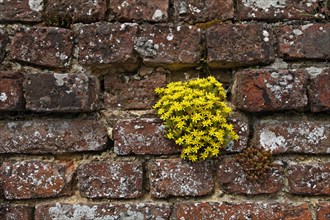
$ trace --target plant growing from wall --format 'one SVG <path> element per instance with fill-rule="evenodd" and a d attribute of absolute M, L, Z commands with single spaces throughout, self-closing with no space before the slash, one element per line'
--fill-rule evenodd
<path fill-rule="evenodd" d="M 205 160 L 219 155 L 220 149 L 228 144 L 232 140 L 237 140 L 238 136 L 233 130 L 233 126 L 227 122 L 226 118 L 232 109 L 226 105 L 226 94 L 221 83 L 217 81 L 213 76 L 207 78 L 200 78 L 191 80 L 187 82 L 174 82 L 170 83 L 164 88 L 157 88 L 156 93 L 161 97 L 154 107 L 158 114 L 163 121 L 166 129 L 166 137 L 175 141 L 176 144 L 182 147 L 181 158 L 189 160 L 193 162 Z"/>

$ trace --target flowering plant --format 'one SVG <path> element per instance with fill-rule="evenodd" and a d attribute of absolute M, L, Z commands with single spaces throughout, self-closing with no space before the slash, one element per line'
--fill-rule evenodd
<path fill-rule="evenodd" d="M 202 78 L 191 80 L 187 82 L 174 82 L 170 83 L 164 88 L 157 88 L 156 92 L 160 97 L 159 101 L 153 106 L 164 123 L 166 130 L 166 137 L 175 141 L 175 143 L 182 147 L 181 158 L 189 160 L 193 162 L 204 160 L 219 155 L 220 149 L 228 144 L 230 140 L 237 140 L 238 136 L 233 130 L 233 126 L 227 122 L 226 118 L 232 109 L 225 104 L 226 94 L 221 83 L 217 81 L 214 77 Z"/>

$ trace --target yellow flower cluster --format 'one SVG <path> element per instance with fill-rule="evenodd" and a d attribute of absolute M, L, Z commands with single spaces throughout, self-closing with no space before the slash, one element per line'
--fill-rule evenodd
<path fill-rule="evenodd" d="M 207 159 L 218 155 L 221 148 L 227 145 L 230 140 L 237 140 L 238 136 L 233 130 L 233 126 L 227 122 L 226 116 L 232 111 L 225 103 L 226 95 L 221 83 L 217 81 L 214 77 L 190 80 L 189 82 L 174 82 L 170 83 L 164 88 L 157 88 L 156 92 L 161 98 L 154 106 L 158 114 L 163 121 L 167 132 L 166 137 L 174 140 L 176 144 L 182 147 L 181 158 L 189 160 L 194 162 Z"/>

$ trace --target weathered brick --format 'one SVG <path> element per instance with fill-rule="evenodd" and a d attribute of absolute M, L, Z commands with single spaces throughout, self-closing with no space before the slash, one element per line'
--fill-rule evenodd
<path fill-rule="evenodd" d="M 110 3 L 110 16 L 116 20 L 123 21 L 146 21 L 159 22 L 163 22 L 168 20 L 168 14 L 169 0 L 156 0 L 150 1 L 128 0 L 111 0 Z"/>
<path fill-rule="evenodd" d="M 74 168 L 72 163 L 61 164 L 53 162 L 31 161 L 10 161 L 2 163 L 1 170 L 2 187 L 6 199 L 19 199 L 42 198 L 54 197 L 71 194 L 70 189 L 70 184 L 74 172 Z"/>
<path fill-rule="evenodd" d="M 301 26 L 285 26 L 280 29 L 279 34 L 278 43 L 279 51 L 279 55 L 285 59 L 320 59 L 325 60 L 330 59 L 330 50 L 327 48 L 330 48 L 330 23 L 326 23 L 324 24 L 309 24 Z"/>
<path fill-rule="evenodd" d="M 34 28 L 28 28 L 17 32 L 12 41 L 10 49 L 10 58 L 13 60 L 30 64 L 35 65 L 47 67 L 59 67 L 63 68 L 68 66 L 70 61 L 73 47 L 73 39 L 71 31 L 66 29 L 61 28 L 49 27 L 42 27 L 38 28 L 32 27 Z"/>
<path fill-rule="evenodd" d="M 74 0 L 70 1 L 62 0 L 48 0 L 46 7 L 44 11 L 44 15 L 56 15 L 56 14 L 60 15 L 64 13 L 72 17 L 73 22 L 84 22 L 84 23 L 100 21 L 105 20 L 107 7 L 106 0 L 95 0 L 91 1 L 87 0 Z"/>
<path fill-rule="evenodd" d="M 239 137 L 240 138 L 236 141 L 231 141 L 224 150 L 227 152 L 238 152 L 246 148 L 248 143 L 250 131 L 248 118 L 243 114 L 239 112 L 234 112 L 232 113 L 231 113 L 228 119 L 229 123 L 233 124 L 234 130 Z"/>
<path fill-rule="evenodd" d="M 207 29 L 206 33 L 207 55 L 207 61 L 210 67 L 216 68 L 221 67 L 233 67 L 269 63 L 274 60 L 274 52 L 272 47 L 273 39 L 273 35 L 270 29 L 258 24 L 242 24 L 238 25 L 226 24 L 219 24 Z"/>
<path fill-rule="evenodd" d="M 101 22 L 97 23 L 88 25 L 77 25 L 76 30 L 78 37 L 79 41 L 78 45 L 79 49 L 79 53 L 78 58 L 80 63 L 85 64 L 93 65 L 94 64 L 114 64 L 121 65 L 125 64 L 126 68 L 129 65 L 136 65 L 138 60 L 136 55 L 134 51 L 134 40 L 136 36 L 137 30 L 137 24 L 131 24 L 107 23 Z"/>
<path fill-rule="evenodd" d="M 40 0 L 2 0 L 0 3 L 0 22 L 39 22 L 41 19 L 41 13 L 44 7 L 44 1 Z"/>
<path fill-rule="evenodd" d="M 104 81 L 104 86 L 106 91 L 105 96 L 105 106 L 111 108 L 134 109 L 151 109 L 157 100 L 157 96 L 154 90 L 158 87 L 164 87 L 166 84 L 166 71 L 159 71 L 153 68 L 140 67 L 140 73 L 142 68 L 146 75 L 120 74 L 116 73 L 111 75 L 105 76 Z"/>
<path fill-rule="evenodd" d="M 182 149 L 175 145 L 175 143 L 165 138 L 165 128 L 162 123 L 159 119 L 151 118 L 142 118 L 140 119 L 123 119 L 119 120 L 115 125 L 113 132 L 114 142 L 114 150 L 117 155 L 140 154 L 153 154 L 157 155 L 178 153 Z"/>
<path fill-rule="evenodd" d="M 308 91 L 310 107 L 311 111 L 314 112 L 329 111 L 330 109 L 330 68 L 324 69 L 322 72 L 322 69 L 314 68 L 313 67 L 308 70 L 315 69 L 317 74 L 313 75 L 311 75 L 310 80 Z"/>
<path fill-rule="evenodd" d="M 289 184 L 289 192 L 294 194 L 311 195 L 330 195 L 330 163 L 322 163 L 318 164 L 290 164 L 288 167 L 287 176 Z"/>
<path fill-rule="evenodd" d="M 35 216 L 35 220 L 40 220 L 51 219 L 55 220 L 72 219 L 127 219 L 157 219 L 161 220 L 165 219 L 169 219 L 171 212 L 170 205 L 163 203 L 155 203 L 147 202 L 145 203 L 133 203 L 117 204 L 113 203 L 101 204 L 76 204 L 54 203 L 50 203 L 38 204 L 36 207 Z"/>
<path fill-rule="evenodd" d="M 282 174 L 282 170 L 280 166 L 275 166 L 267 173 L 267 177 L 263 181 L 257 182 L 259 181 L 252 181 L 248 180 L 242 168 L 235 158 L 225 158 L 220 161 L 217 172 L 218 180 L 219 184 L 224 191 L 229 193 L 240 194 L 254 195 L 259 194 L 270 194 L 278 192 L 281 188 L 283 184 L 281 176 Z"/>
<path fill-rule="evenodd" d="M 2 204 L 4 205 L 0 205 L 0 219 L 5 220 L 32 220 L 33 218 L 33 212 L 32 207 L 31 207 L 24 205 L 18 205 Z"/>
<path fill-rule="evenodd" d="M 148 165 L 149 170 L 150 188 L 150 192 L 152 197 L 157 198 L 165 198 L 171 196 L 202 196 L 210 193 L 214 190 L 214 185 L 211 165 L 209 162 L 195 163 L 191 163 L 184 161 L 180 159 L 172 159 L 164 160 L 158 159 L 160 160 L 152 160 Z"/>
<path fill-rule="evenodd" d="M 330 218 L 330 203 L 328 202 L 322 202 L 318 204 L 316 210 L 317 220 L 329 220 Z"/>
<path fill-rule="evenodd" d="M 233 0 L 207 0 L 209 1 L 201 0 L 174 0 L 174 7 L 176 19 L 179 21 L 185 21 L 191 23 L 201 22 L 205 22 L 213 20 L 225 20 L 233 18 L 234 14 L 234 5 Z"/>
<path fill-rule="evenodd" d="M 276 20 L 291 19 L 289 20 L 305 19 L 303 20 L 310 19 L 325 18 L 325 13 L 317 12 L 327 6 L 320 5 L 325 2 L 322 0 L 302 0 L 298 1 L 294 0 L 272 0 L 268 1 L 260 0 L 238 0 L 238 6 L 237 4 L 238 12 L 238 18 L 241 20 Z"/>
<path fill-rule="evenodd" d="M 22 86 L 23 80 L 23 74 L 16 72 L 14 72 L 0 71 L 0 111 L 19 111 L 24 110 L 24 106 L 25 102 L 23 95 L 23 90 Z"/>
<path fill-rule="evenodd" d="M 78 171 L 77 172 L 79 189 L 82 196 L 90 198 L 140 198 L 143 194 L 143 167 L 141 162 L 94 162 L 92 163 L 84 164 L 78 167 Z"/>
<path fill-rule="evenodd" d="M 330 153 L 330 125 L 329 121 L 316 121 L 304 118 L 273 118 L 273 119 L 257 121 L 254 126 L 254 133 L 253 140 L 256 144 L 256 145 L 270 150 L 274 153 L 302 153 L 315 154 Z"/>
<path fill-rule="evenodd" d="M 209 203 L 205 202 L 203 203 L 180 203 L 176 205 L 172 216 L 174 220 L 175 219 L 185 220 L 196 219 L 210 220 L 217 219 L 245 219 L 258 220 L 262 219 L 275 220 L 283 219 L 292 220 L 311 220 L 313 219 L 311 214 L 306 203 L 299 205 L 294 205 L 282 203 L 241 203 L 237 204 L 223 203 Z"/>
<path fill-rule="evenodd" d="M 5 50 L 6 46 L 9 41 L 9 39 L 8 35 L 6 31 L 0 28 L 0 64 L 1 64 L 5 56 Z"/>
<path fill-rule="evenodd" d="M 58 119 L 34 119 L 36 120 L 18 121 L 0 121 L 0 153 L 23 153 L 36 154 L 51 153 L 55 154 L 69 152 L 94 151 L 102 150 L 106 147 L 108 138 L 107 137 L 107 131 L 105 127 L 96 121 L 90 120 L 68 119 L 64 120 Z"/>
<path fill-rule="evenodd" d="M 201 38 L 201 30 L 193 26 L 172 26 L 161 24 L 157 24 L 155 25 L 144 25 L 140 26 L 141 32 L 135 43 L 135 50 L 139 53 L 142 58 L 144 63 L 148 65 L 163 65 L 173 69 L 178 69 L 184 67 L 195 66 L 199 62 L 201 54 L 200 44 Z"/>
<path fill-rule="evenodd" d="M 24 83 L 24 87 L 26 103 L 26 109 L 39 112 L 89 112 L 97 109 L 100 87 L 98 79 L 94 76 L 84 74 L 40 73 L 34 73 L 32 74 L 27 74 Z"/>
<path fill-rule="evenodd" d="M 234 85 L 232 91 L 232 101 L 238 109 L 251 112 L 272 111 L 278 111 L 290 109 L 301 110 L 299 111 L 305 110 L 308 106 L 307 88 L 308 76 L 304 70 L 290 70 L 284 69 L 280 70 L 266 69 L 260 69 L 258 70 L 244 70 L 236 73 L 234 80 Z"/>

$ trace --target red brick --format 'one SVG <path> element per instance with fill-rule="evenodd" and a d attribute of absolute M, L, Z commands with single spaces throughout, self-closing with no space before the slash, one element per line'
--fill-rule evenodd
<path fill-rule="evenodd" d="M 261 120 L 256 122 L 254 126 L 254 133 L 253 140 L 256 144 L 258 146 L 271 150 L 274 154 L 283 153 L 298 153 L 319 154 L 330 153 L 330 125 L 329 121 L 316 121 L 304 118 L 273 118 L 273 120 Z"/>
<path fill-rule="evenodd" d="M 106 128 L 98 122 L 92 120 L 72 119 L 60 120 L 62 119 L 33 119 L 35 120 L 17 121 L 0 121 L 0 154 L 7 153 L 21 153 L 38 154 L 51 153 L 56 154 L 68 152 L 95 151 L 103 150 L 106 146 L 108 141 Z"/>
<path fill-rule="evenodd" d="M 1 167 L 2 188 L 6 199 L 20 199 L 43 198 L 57 197 L 58 196 L 71 194 L 70 189 L 70 184 L 74 170 L 73 164 L 60 164 L 53 162 L 29 161 L 9 161 L 3 163 Z"/>
<path fill-rule="evenodd" d="M 330 68 L 324 69 L 322 72 L 322 69 L 314 68 L 309 68 L 309 69 L 311 73 L 311 69 L 316 69 L 317 73 L 317 74 L 311 76 L 308 91 L 310 107 L 311 111 L 314 112 L 329 111 L 330 109 Z"/>
<path fill-rule="evenodd" d="M 163 160 L 159 159 L 157 160 L 152 160 L 148 165 L 149 170 L 150 188 L 150 193 L 153 198 L 166 198 L 170 196 L 202 196 L 210 193 L 214 190 L 214 185 L 211 165 L 209 162 L 195 163 L 191 163 L 184 161 L 180 159 L 173 159 Z"/>
<path fill-rule="evenodd" d="M 144 25 L 140 26 L 141 32 L 135 43 L 135 49 L 142 58 L 145 64 L 156 66 L 162 65 L 172 69 L 177 69 L 185 67 L 195 66 L 199 62 L 201 54 L 200 44 L 201 38 L 201 30 L 193 26 L 170 26 L 162 24 L 155 25 Z"/>
<path fill-rule="evenodd" d="M 105 20 L 107 7 L 106 2 L 106 0 L 95 0 L 91 1 L 87 0 L 73 0 L 69 1 L 63 0 L 48 0 L 47 5 L 44 12 L 45 14 L 50 13 L 50 14 L 58 12 L 59 14 L 64 13 L 71 16 L 74 23 L 75 22 L 85 22 L 83 23 L 94 22 L 104 20 Z"/>
<path fill-rule="evenodd" d="M 78 45 L 79 49 L 79 53 L 78 58 L 80 63 L 93 65 L 94 64 L 116 64 L 121 65 L 125 64 L 125 66 L 130 65 L 136 65 L 138 60 L 136 55 L 134 51 L 134 40 L 136 36 L 137 30 L 137 24 L 131 24 L 107 23 L 102 22 L 88 25 L 77 25 L 76 30 L 78 37 L 79 41 Z"/>
<path fill-rule="evenodd" d="M 16 61 L 46 67 L 67 67 L 71 58 L 72 51 L 73 47 L 73 38 L 70 30 L 60 28 L 50 27 L 42 27 L 38 28 L 32 27 L 34 28 L 28 28 L 17 32 L 12 41 L 10 51 L 10 58 Z"/>
<path fill-rule="evenodd" d="M 24 110 L 24 106 L 25 102 L 23 95 L 23 90 L 22 86 L 23 78 L 23 74 L 16 72 L 6 72 L 0 71 L 0 111 L 19 111 Z"/>
<path fill-rule="evenodd" d="M 274 52 L 272 47 L 273 37 L 272 32 L 270 29 L 258 24 L 241 24 L 237 25 L 229 24 L 222 24 L 218 25 L 214 25 L 206 31 L 207 57 L 207 61 L 210 67 L 214 68 L 233 67 L 261 64 L 269 63 L 274 60 Z"/>
<path fill-rule="evenodd" d="M 140 155 L 151 154 L 160 155 L 178 153 L 182 149 L 175 145 L 175 143 L 165 138 L 165 128 L 160 120 L 152 118 L 143 118 L 141 119 L 122 119 L 117 122 L 114 127 L 113 135 L 114 139 L 114 150 L 117 155 L 121 155 L 136 154 Z"/>
<path fill-rule="evenodd" d="M 311 220 L 313 219 L 311 214 L 306 203 L 297 206 L 289 204 L 284 204 L 276 203 L 272 204 L 268 203 L 241 203 L 237 204 L 225 203 L 205 203 L 180 203 L 175 206 L 174 212 L 172 216 L 174 220 L 175 219 L 185 220 L 196 219 L 210 220 L 217 219 L 223 219 L 227 220 L 236 219 L 265 220 L 263 219 L 272 220 L 286 219 L 289 220 Z"/>
<path fill-rule="evenodd" d="M 5 52 L 6 46 L 9 41 L 8 33 L 4 30 L 0 28 L 0 65 L 5 57 Z M 1 15 L 1 11 L 0 13 Z"/>
<path fill-rule="evenodd" d="M 41 13 L 44 7 L 44 1 L 36 0 L 2 0 L 0 4 L 0 22 L 39 22 L 41 19 Z"/>
<path fill-rule="evenodd" d="M 301 26 L 285 26 L 280 29 L 279 34 L 278 42 L 279 48 L 279 55 L 286 59 L 320 59 L 325 60 L 330 59 L 330 43 L 329 37 L 330 33 L 330 23 L 326 23 L 324 24 L 309 24 Z"/>
<path fill-rule="evenodd" d="M 307 73 L 303 70 L 284 70 L 260 69 L 258 70 L 244 70 L 236 73 L 232 93 L 232 101 L 238 109 L 251 112 L 272 111 L 278 111 L 292 109 L 303 111 L 308 105 L 307 88 L 308 78 Z"/>
<path fill-rule="evenodd" d="M 243 114 L 238 112 L 234 112 L 232 113 L 231 113 L 228 119 L 229 124 L 230 123 L 234 125 L 234 130 L 239 137 L 240 138 L 236 141 L 231 141 L 224 150 L 227 152 L 238 152 L 246 148 L 248 143 L 250 132 L 249 125 L 249 121 L 247 117 Z"/>
<path fill-rule="evenodd" d="M 143 194 L 143 170 L 142 163 L 138 162 L 94 162 L 92 163 L 84 164 L 78 167 L 78 171 L 77 172 L 79 189 L 82 196 L 89 198 L 140 198 Z"/>
<path fill-rule="evenodd" d="M 330 218 L 330 203 L 328 202 L 322 202 L 319 204 L 318 205 L 316 209 L 317 220 L 329 220 Z"/>
<path fill-rule="evenodd" d="M 116 20 L 123 21 L 144 21 L 159 22 L 163 22 L 168 20 L 168 14 L 169 0 L 156 0 L 150 1 L 128 0 L 111 0 L 110 3 L 110 16 Z"/>
<path fill-rule="evenodd" d="M 289 192 L 294 194 L 309 195 L 330 195 L 330 163 L 323 163 L 318 164 L 292 164 L 288 166 L 287 176 L 289 184 Z"/>
<path fill-rule="evenodd" d="M 123 219 L 165 219 L 169 219 L 171 212 L 170 205 L 163 203 L 155 203 L 148 202 L 144 203 L 132 203 L 118 204 L 114 203 L 82 204 L 51 203 L 38 204 L 36 207 L 35 216 L 35 220 L 56 219 Z"/>
<path fill-rule="evenodd" d="M 238 0 L 238 18 L 241 20 L 272 20 L 280 20 L 289 19 L 291 20 L 304 19 L 302 20 L 311 19 L 313 20 L 318 18 L 320 19 L 325 18 L 325 13 L 318 12 L 317 10 L 322 10 L 319 5 L 325 2 L 321 0 L 310 1 L 310 0 L 295 1 L 297 0 L 272 0 L 268 1 L 256 0 Z"/>
<path fill-rule="evenodd" d="M 33 212 L 32 207 L 31 207 L 24 205 L 16 205 L 2 204 L 4 205 L 0 205 L 0 219 L 5 220 L 32 220 L 33 218 Z"/>
<path fill-rule="evenodd" d="M 221 160 L 217 172 L 219 184 L 224 191 L 229 193 L 240 194 L 254 195 L 259 194 L 270 194 L 278 192 L 281 188 L 283 184 L 281 176 L 282 176 L 282 170 L 280 166 L 275 166 L 267 173 L 267 177 L 262 181 L 256 182 L 258 181 L 252 181 L 248 180 L 242 168 L 235 158 L 225 158 Z"/>
<path fill-rule="evenodd" d="M 166 71 L 159 71 L 153 68 L 141 67 L 139 73 L 145 72 L 143 75 L 123 74 L 116 73 L 116 74 L 105 76 L 104 81 L 104 86 L 106 91 L 105 96 L 105 106 L 109 108 L 136 109 L 151 109 L 156 102 L 158 98 L 154 90 L 158 87 L 164 87 L 166 84 Z"/>
<path fill-rule="evenodd" d="M 209 1 L 201 0 L 174 0 L 174 7 L 176 19 L 179 21 L 183 21 L 191 23 L 201 22 L 205 22 L 213 20 L 223 20 L 232 19 L 234 15 L 234 5 L 233 0 L 207 0 Z"/>
<path fill-rule="evenodd" d="M 26 101 L 26 109 L 39 112 L 88 112 L 96 110 L 98 103 L 100 86 L 98 79 L 94 76 L 83 74 L 41 73 L 27 74 L 24 84 L 25 97 Z"/>

